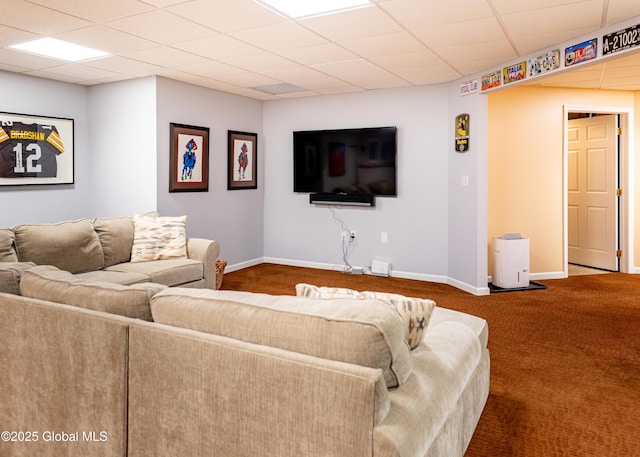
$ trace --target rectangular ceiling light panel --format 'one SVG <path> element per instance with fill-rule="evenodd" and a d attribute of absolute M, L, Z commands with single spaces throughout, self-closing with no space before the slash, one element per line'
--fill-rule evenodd
<path fill-rule="evenodd" d="M 75 44 L 68 42 L 52 38 L 43 38 L 10 46 L 13 49 L 43 56 L 67 61 L 74 62 L 98 58 L 110 55 L 105 52 Z"/>
<path fill-rule="evenodd" d="M 338 12 L 364 6 L 371 5 L 371 0 L 255 0 L 259 3 L 292 18 L 300 18 Z"/>

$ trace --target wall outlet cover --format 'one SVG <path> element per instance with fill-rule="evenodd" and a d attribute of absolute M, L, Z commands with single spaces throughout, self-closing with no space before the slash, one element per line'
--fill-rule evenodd
<path fill-rule="evenodd" d="M 373 259 L 371 269 L 371 274 L 378 276 L 383 276 L 388 277 L 390 270 L 390 263 L 382 260 Z"/>

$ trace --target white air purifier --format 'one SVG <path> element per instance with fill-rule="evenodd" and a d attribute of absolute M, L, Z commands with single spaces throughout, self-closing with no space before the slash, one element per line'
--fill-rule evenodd
<path fill-rule="evenodd" d="M 499 238 L 494 238 L 492 284 L 501 288 L 523 288 L 529 286 L 529 239 L 520 237 L 519 234 L 509 234 Z"/>

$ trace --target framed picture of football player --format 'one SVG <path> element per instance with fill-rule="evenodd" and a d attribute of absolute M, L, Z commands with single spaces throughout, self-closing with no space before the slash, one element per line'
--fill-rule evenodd
<path fill-rule="evenodd" d="M 169 192 L 208 192 L 209 172 L 209 128 L 170 123 L 170 175 Z"/>
<path fill-rule="evenodd" d="M 57 118 L 11 113 L 0 112 L 0 186 L 31 185 L 74 184 L 74 119 Z"/>
<path fill-rule="evenodd" d="M 257 189 L 257 134 L 253 133 L 234 131 L 228 131 L 228 190 L 249 189 Z"/>

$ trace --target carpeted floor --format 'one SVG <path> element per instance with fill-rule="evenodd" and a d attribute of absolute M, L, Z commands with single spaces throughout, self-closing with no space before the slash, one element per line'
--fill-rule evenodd
<path fill-rule="evenodd" d="M 224 275 L 223 289 L 294 295 L 294 285 L 303 282 L 317 285 L 392 292 L 435 300 L 437 305 L 481 316 L 488 321 L 491 358 L 491 385 L 489 399 L 466 455 L 470 457 L 551 457 L 556 456 L 623 457 L 640 455 L 640 276 L 616 274 L 577 276 L 559 280 L 541 281 L 548 289 L 494 294 L 478 298 L 447 285 L 394 278 L 384 278 L 270 264 L 263 264 Z"/>

